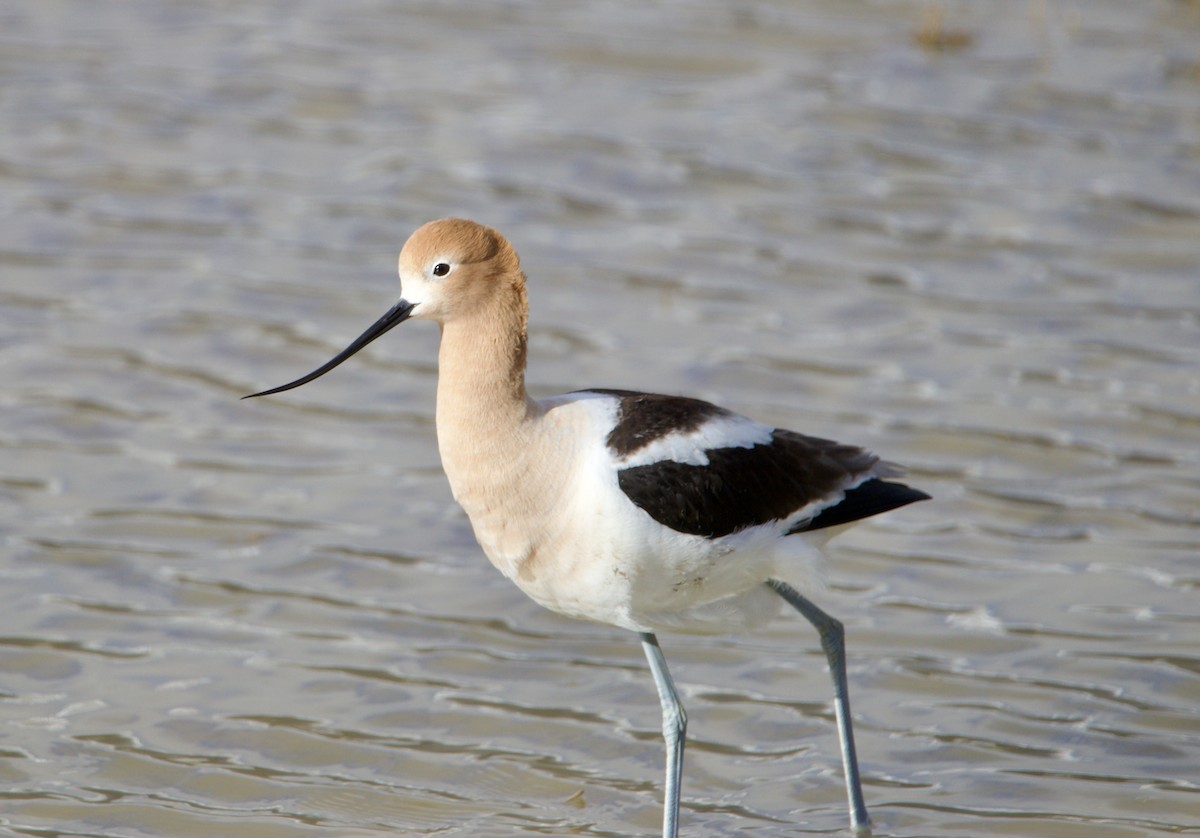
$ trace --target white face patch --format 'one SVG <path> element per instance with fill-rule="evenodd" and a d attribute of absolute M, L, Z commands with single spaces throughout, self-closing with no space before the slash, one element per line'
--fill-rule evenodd
<path fill-rule="evenodd" d="M 405 271 L 402 267 L 399 272 L 402 298 L 415 305 L 412 315 L 412 319 L 426 319 L 435 313 L 437 306 L 438 286 L 423 275 Z"/>

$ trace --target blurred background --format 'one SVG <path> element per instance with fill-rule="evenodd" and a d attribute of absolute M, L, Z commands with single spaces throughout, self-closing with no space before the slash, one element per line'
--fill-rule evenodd
<path fill-rule="evenodd" d="M 851 686 L 867 798 L 879 836 L 1147 836 L 1200 830 L 1200 4 L 1192 0 L 713 0 L 506 2 L 41 0 L 0 10 L 0 830 L 38 836 L 648 835 L 659 829 L 662 751 L 658 702 L 635 636 L 542 612 L 486 563 L 440 472 L 433 427 L 437 329 L 414 322 L 305 389 L 248 403 L 239 396 L 288 381 L 326 361 L 395 301 L 395 252 L 420 222 L 454 213 L 501 228 L 518 247 L 531 282 L 531 388 L 539 396 L 592 385 L 700 395 L 773 424 L 864 445 L 902 463 L 935 500 L 871 521 L 834 542 L 823 606 L 847 623 Z M 682 824 L 686 836 L 842 834 L 847 822 L 828 678 L 811 626 L 787 614 L 753 636 L 661 639 L 691 714 Z"/>

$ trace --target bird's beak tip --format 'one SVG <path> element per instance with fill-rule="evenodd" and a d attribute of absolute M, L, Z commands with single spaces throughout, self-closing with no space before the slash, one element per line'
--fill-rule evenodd
<path fill-rule="evenodd" d="M 284 385 L 241 397 L 242 400 L 268 395 L 296 388 L 322 375 L 340 364 L 368 344 L 400 323 L 409 318 L 416 305 L 401 298 L 395 305 L 344 350 L 324 365 L 305 376 Z"/>

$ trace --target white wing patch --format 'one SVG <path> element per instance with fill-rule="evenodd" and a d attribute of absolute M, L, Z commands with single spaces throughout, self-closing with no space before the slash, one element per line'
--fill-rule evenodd
<path fill-rule="evenodd" d="M 706 452 L 713 449 L 740 448 L 748 449 L 760 445 L 770 445 L 774 428 L 736 414 L 726 414 L 710 417 L 695 429 L 687 432 L 673 432 L 660 437 L 624 457 L 614 458 L 614 464 L 620 468 L 630 468 L 671 460 L 683 464 L 703 467 L 709 465 L 709 459 Z"/>

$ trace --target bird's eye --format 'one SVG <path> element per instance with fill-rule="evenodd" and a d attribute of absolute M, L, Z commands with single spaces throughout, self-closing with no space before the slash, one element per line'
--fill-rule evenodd
<path fill-rule="evenodd" d="M 447 275 L 451 271 L 451 267 L 448 263 L 440 262 L 433 266 L 432 270 L 432 274 L 437 277 L 442 277 Z"/>

